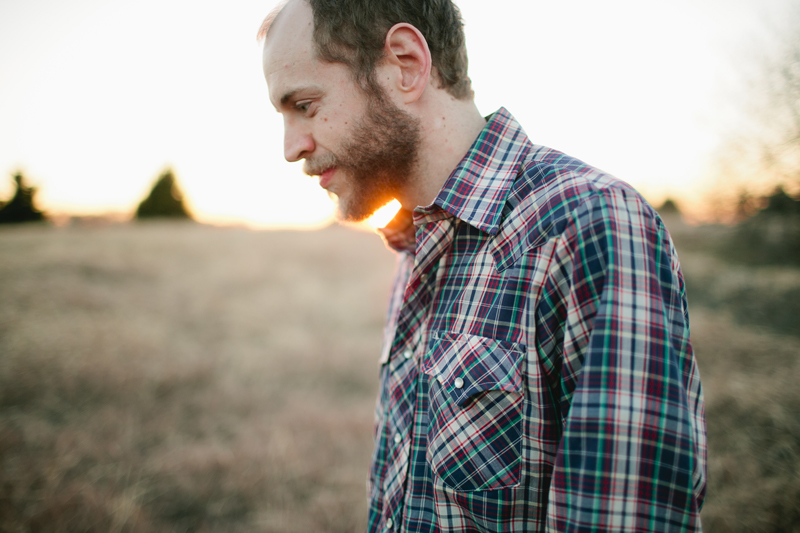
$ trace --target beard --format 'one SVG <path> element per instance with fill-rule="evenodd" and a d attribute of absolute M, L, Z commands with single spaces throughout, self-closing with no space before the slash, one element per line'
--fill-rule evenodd
<path fill-rule="evenodd" d="M 368 107 L 362 118 L 355 122 L 350 137 L 343 142 L 337 150 L 338 155 L 329 153 L 312 160 L 306 160 L 305 171 L 309 174 L 318 174 L 327 168 L 336 167 L 344 179 L 343 190 L 338 195 L 338 216 L 341 220 L 353 222 L 363 221 L 384 205 L 397 197 L 399 192 L 411 182 L 420 144 L 420 124 L 418 119 L 398 108 L 381 94 L 368 96 Z"/>

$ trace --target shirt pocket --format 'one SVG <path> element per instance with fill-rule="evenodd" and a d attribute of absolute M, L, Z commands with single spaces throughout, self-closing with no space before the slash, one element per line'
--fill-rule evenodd
<path fill-rule="evenodd" d="M 432 332 L 430 348 L 421 368 L 430 378 L 428 440 L 426 454 L 429 465 L 446 486 L 459 491 L 485 491 L 516 486 L 520 483 L 523 397 L 521 366 L 525 350 L 523 346 L 504 341 L 469 335 L 438 332 Z"/>

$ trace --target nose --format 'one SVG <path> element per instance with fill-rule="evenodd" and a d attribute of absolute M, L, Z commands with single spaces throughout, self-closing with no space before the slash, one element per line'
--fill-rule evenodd
<path fill-rule="evenodd" d="M 284 156 L 287 161 L 294 162 L 303 159 L 314 151 L 315 145 L 313 138 L 309 129 L 297 121 L 287 118 L 284 121 Z"/>

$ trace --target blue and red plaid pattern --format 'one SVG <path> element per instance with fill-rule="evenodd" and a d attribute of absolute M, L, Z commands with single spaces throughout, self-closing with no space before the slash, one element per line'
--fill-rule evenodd
<path fill-rule="evenodd" d="M 369 480 L 369 531 L 497 532 L 698 531 L 706 483 L 706 435 L 700 380 L 691 346 L 684 284 L 675 249 L 658 215 L 631 187 L 561 152 L 532 144 L 511 115 L 504 108 L 495 113 L 431 206 L 410 212 L 401 210 L 383 234 L 388 244 L 400 252 L 385 333 L 375 431 L 375 449 Z"/>

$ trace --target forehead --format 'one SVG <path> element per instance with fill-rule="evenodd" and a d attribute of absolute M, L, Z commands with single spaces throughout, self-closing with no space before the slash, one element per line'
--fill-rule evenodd
<path fill-rule="evenodd" d="M 311 51 L 313 32 L 313 14 L 309 4 L 302 0 L 295 0 L 287 3 L 276 15 L 265 38 L 264 47 L 265 66 L 267 56 L 278 58 L 286 56 L 293 52 Z"/>
<path fill-rule="evenodd" d="M 313 19 L 311 10 L 307 3 L 301 0 L 288 3 L 274 21 L 265 40 L 262 57 L 264 74 L 270 90 L 270 97 L 277 106 L 282 95 L 276 94 L 289 89 L 289 85 L 302 81 L 301 79 L 314 77 L 323 65 L 315 56 L 313 41 Z"/>

